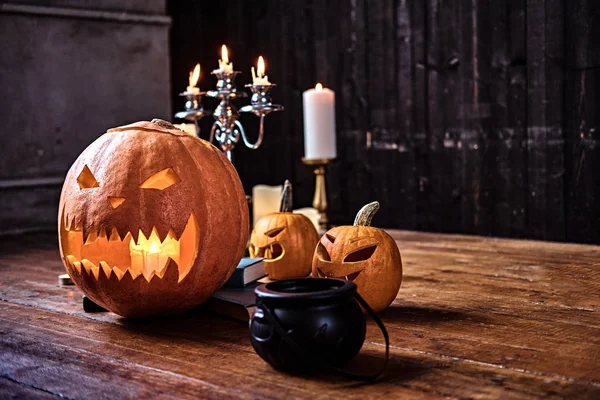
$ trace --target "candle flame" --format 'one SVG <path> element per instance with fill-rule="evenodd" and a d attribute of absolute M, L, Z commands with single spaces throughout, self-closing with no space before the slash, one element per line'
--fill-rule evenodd
<path fill-rule="evenodd" d="M 157 243 L 153 241 L 151 244 L 151 246 L 149 252 L 152 253 L 158 253 L 158 248 Z"/>
<path fill-rule="evenodd" d="M 223 63 L 227 64 L 229 63 L 228 52 L 226 45 L 222 45 L 221 52 L 221 60 Z"/>
<path fill-rule="evenodd" d="M 200 65 L 198 62 L 195 67 L 193 71 L 194 72 L 190 72 L 189 77 L 189 86 L 194 87 L 197 85 L 200 75 Z"/>
<path fill-rule="evenodd" d="M 265 74 L 265 64 L 264 60 L 262 56 L 259 56 L 257 67 L 257 76 L 259 77 L 263 77 Z"/>
<path fill-rule="evenodd" d="M 318 91 L 322 91 L 323 89 L 323 87 L 321 83 L 317 83 L 315 87 L 315 90 Z"/>

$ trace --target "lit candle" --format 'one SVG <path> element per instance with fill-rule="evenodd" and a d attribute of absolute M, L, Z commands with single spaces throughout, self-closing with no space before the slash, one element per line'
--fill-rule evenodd
<path fill-rule="evenodd" d="M 253 68 L 252 66 L 251 70 L 253 81 L 253 85 L 268 85 L 272 84 L 268 81 L 268 77 L 269 76 L 265 75 L 265 65 L 264 60 L 262 56 L 259 56 L 259 57 L 257 65 L 257 74 L 255 74 L 254 66 Z"/>
<path fill-rule="evenodd" d="M 232 73 L 233 71 L 233 62 L 229 63 L 228 52 L 226 45 L 222 45 L 221 52 L 221 59 L 219 59 L 219 69 L 214 71 L 216 73 Z"/>
<path fill-rule="evenodd" d="M 189 85 L 187 86 L 186 91 L 188 93 L 194 94 L 196 95 L 200 93 L 200 89 L 196 86 L 198 82 L 200 75 L 200 64 L 198 63 L 195 67 L 193 71 L 194 72 L 190 72 L 189 77 L 189 82 L 188 80 Z"/>
<path fill-rule="evenodd" d="M 325 88 L 318 82 L 316 88 L 307 90 L 303 94 L 304 133 L 305 159 L 332 159 L 336 158 L 335 111 L 335 94 L 332 90 Z"/>
<path fill-rule="evenodd" d="M 159 260 L 159 251 L 157 243 L 153 241 L 151 245 L 149 250 L 142 250 L 143 256 L 143 274 L 148 280 L 152 272 L 158 272 L 160 267 Z"/>

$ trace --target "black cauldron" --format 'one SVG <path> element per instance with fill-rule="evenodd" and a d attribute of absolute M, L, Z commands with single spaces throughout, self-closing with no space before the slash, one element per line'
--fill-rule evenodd
<path fill-rule="evenodd" d="M 253 348 L 263 359 L 277 369 L 288 372 L 302 372 L 313 371 L 326 367 L 334 369 L 356 378 L 375 379 L 381 372 L 368 376 L 359 375 L 342 370 L 341 367 L 358 354 L 365 339 L 366 324 L 361 305 L 375 320 L 384 334 L 386 341 L 386 363 L 389 352 L 389 347 L 387 333 L 381 321 L 362 298 L 358 295 L 356 285 L 352 282 L 338 279 L 324 278 L 303 278 L 284 280 L 267 283 L 256 288 L 256 309 L 250 321 L 250 335 Z"/>

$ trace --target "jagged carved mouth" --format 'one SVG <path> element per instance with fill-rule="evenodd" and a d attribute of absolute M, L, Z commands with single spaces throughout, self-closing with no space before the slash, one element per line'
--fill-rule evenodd
<path fill-rule="evenodd" d="M 128 231 L 123 238 L 114 227 L 109 233 L 102 226 L 91 230 L 85 240 L 81 224 L 74 226 L 73 220 L 64 214 L 61 220 L 61 244 L 65 262 L 80 273 L 83 267 L 88 274 L 98 279 L 100 268 L 108 279 L 113 273 L 120 281 L 127 272 L 134 279 L 141 275 L 149 282 L 155 276 L 162 279 L 171 260 L 177 264 L 179 281 L 183 280 L 190 271 L 197 256 L 199 241 L 199 228 L 195 215 L 191 213 L 185 228 L 178 238 L 171 229 L 162 239 L 154 227 L 147 237 L 140 229 L 138 235 L 133 235 Z"/>
<path fill-rule="evenodd" d="M 250 252 L 252 257 L 260 258 L 264 258 L 264 262 L 272 262 L 277 261 L 283 258 L 285 252 L 282 246 L 278 243 L 272 243 L 265 247 L 259 247 L 251 245 L 250 248 Z"/>
<path fill-rule="evenodd" d="M 359 276 L 362 271 L 363 270 L 360 270 L 344 276 L 335 276 L 332 274 L 325 274 L 321 269 L 317 267 L 317 272 L 320 278 L 321 277 L 327 277 L 332 278 L 343 279 L 347 281 L 353 281 Z"/>

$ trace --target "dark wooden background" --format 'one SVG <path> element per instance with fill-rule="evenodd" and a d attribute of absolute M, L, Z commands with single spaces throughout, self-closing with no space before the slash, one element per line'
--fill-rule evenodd
<path fill-rule="evenodd" d="M 173 19 L 171 35 L 173 109 L 182 109 L 183 102 L 176 94 L 185 87 L 188 73 L 198 60 L 203 66 L 202 88 L 211 88 L 216 80 L 206 73 L 216 67 L 221 44 L 227 44 L 235 67 L 243 71 L 239 85 L 250 82 L 250 67 L 261 53 L 266 59 L 269 78 L 278 85 L 272 96 L 286 107 L 286 111 L 267 118 L 267 135 L 262 148 L 253 152 L 238 145 L 235 161 L 247 191 L 257 183 L 278 184 L 288 177 L 295 183 L 296 206 L 310 205 L 313 187 L 313 172 L 301 163 L 303 152 L 302 92 L 319 81 L 336 91 L 339 159 L 329 170 L 330 219 L 335 223 L 349 223 L 362 204 L 377 199 L 383 205 L 374 223 L 383 227 L 515 237 L 600 243 L 600 136 L 598 111 L 600 86 L 600 5 L 595 0 L 464 0 L 460 1 L 346 0 L 233 0 L 218 2 L 168 1 L 168 11 Z M 255 133 L 255 117 L 246 115 L 243 122 Z M 207 131 L 210 122 L 207 118 L 203 126 Z"/>
<path fill-rule="evenodd" d="M 0 235 L 9 235 L 28 230 L 56 230 L 59 196 L 67 170 L 82 151 L 109 128 L 155 117 L 168 118 L 172 114 L 171 101 L 169 46 L 169 31 L 171 20 L 166 14 L 166 0 L 12 0 L 0 2 Z"/>

